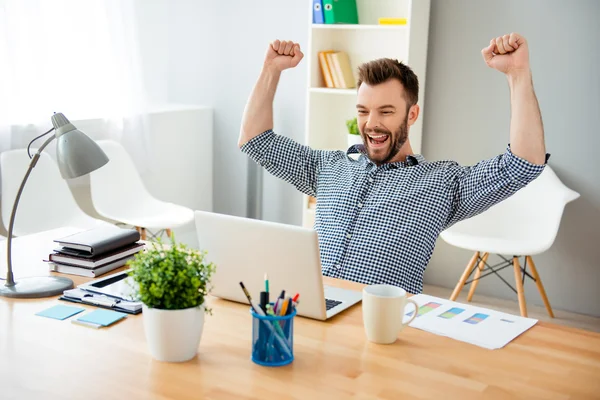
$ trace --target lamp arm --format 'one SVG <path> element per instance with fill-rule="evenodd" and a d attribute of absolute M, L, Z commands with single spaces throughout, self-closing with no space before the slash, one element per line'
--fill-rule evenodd
<path fill-rule="evenodd" d="M 27 180 L 32 170 L 36 165 L 42 151 L 50 142 L 57 137 L 53 135 L 45 141 L 33 157 L 30 163 L 27 171 L 17 193 L 11 214 L 8 231 L 7 246 L 7 273 L 5 286 L 10 287 L 15 285 L 12 267 L 11 252 L 13 232 L 15 218 L 18 204 Z"/>

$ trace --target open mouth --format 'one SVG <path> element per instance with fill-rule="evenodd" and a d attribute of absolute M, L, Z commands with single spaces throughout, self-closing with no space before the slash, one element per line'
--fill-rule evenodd
<path fill-rule="evenodd" d="M 385 134 L 376 134 L 374 135 L 367 135 L 368 139 L 369 142 L 372 148 L 377 148 L 385 146 L 386 143 L 389 139 L 389 135 Z"/>

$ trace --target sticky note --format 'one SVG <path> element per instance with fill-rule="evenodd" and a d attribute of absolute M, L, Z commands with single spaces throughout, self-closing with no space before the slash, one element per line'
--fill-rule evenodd
<path fill-rule="evenodd" d="M 57 305 L 37 313 L 35 315 L 56 319 L 63 320 L 81 312 L 85 310 L 83 308 L 61 305 Z"/>
<path fill-rule="evenodd" d="M 76 319 L 76 322 L 91 326 L 99 327 L 103 327 L 108 326 L 126 317 L 125 313 L 107 310 L 98 309 L 82 316 Z"/>

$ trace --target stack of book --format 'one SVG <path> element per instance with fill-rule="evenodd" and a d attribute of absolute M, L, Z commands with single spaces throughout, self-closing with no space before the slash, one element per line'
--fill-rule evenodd
<path fill-rule="evenodd" d="M 56 272 L 91 277 L 97 277 L 122 266 L 144 248 L 144 243 L 139 242 L 140 234 L 135 230 L 108 226 L 88 230 L 54 240 L 59 245 L 49 257 L 50 270 Z"/>
<path fill-rule="evenodd" d="M 356 88 L 356 82 L 348 54 L 343 51 L 326 50 L 318 52 L 318 56 L 320 67 L 326 87 L 331 88 Z"/>

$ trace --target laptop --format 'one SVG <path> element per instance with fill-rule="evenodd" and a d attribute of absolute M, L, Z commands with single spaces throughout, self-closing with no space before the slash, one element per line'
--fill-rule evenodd
<path fill-rule="evenodd" d="M 216 297 L 247 304 L 249 304 L 240 285 L 242 281 L 255 302 L 260 302 L 260 292 L 265 290 L 264 277 L 267 273 L 269 283 L 270 302 L 274 302 L 283 289 L 286 296 L 293 296 L 298 292 L 300 302 L 297 308 L 297 315 L 319 320 L 326 320 L 361 301 L 363 292 L 325 286 L 323 283 L 317 234 L 314 230 L 296 226 L 202 211 L 195 211 L 195 221 L 200 249 L 207 252 L 206 259 L 216 265 L 216 270 L 213 276 L 211 294 Z"/>

